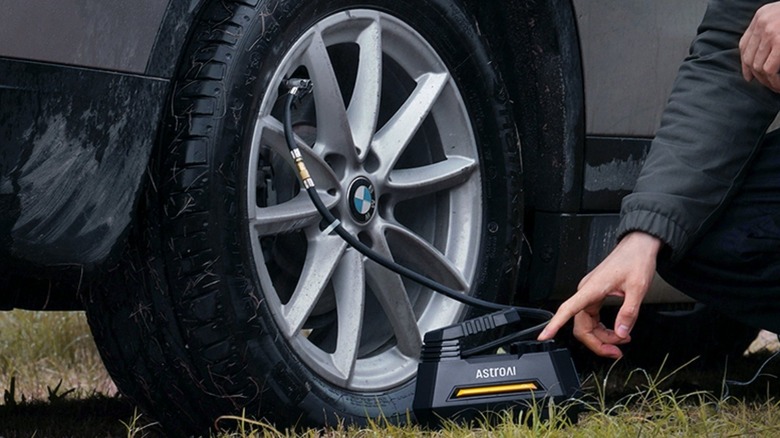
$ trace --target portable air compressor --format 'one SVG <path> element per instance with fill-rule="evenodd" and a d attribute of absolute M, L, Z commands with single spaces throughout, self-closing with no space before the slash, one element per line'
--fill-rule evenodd
<path fill-rule="evenodd" d="M 498 413 L 511 409 L 516 416 L 535 404 L 539 409 L 540 417 L 544 419 L 547 411 L 546 406 L 551 401 L 559 405 L 580 393 L 580 382 L 568 350 L 558 347 L 551 341 L 546 342 L 526 341 L 509 344 L 506 353 L 481 355 L 468 352 L 463 343 L 469 337 L 519 322 L 520 316 L 517 309 L 508 309 L 429 332 L 425 335 L 420 364 L 418 368 L 416 390 L 413 408 L 419 422 L 432 426 L 440 425 L 442 420 L 467 421 L 474 419 L 485 420 L 492 413 Z M 576 421 L 578 406 L 572 406 L 566 411 L 572 421 Z"/>

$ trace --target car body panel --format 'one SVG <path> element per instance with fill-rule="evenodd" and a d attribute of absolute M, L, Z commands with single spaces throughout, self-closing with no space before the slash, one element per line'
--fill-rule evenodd
<path fill-rule="evenodd" d="M 672 0 L 645 1 L 637 0 L 573 0 L 582 55 L 587 139 L 585 149 L 583 197 L 580 211 L 600 213 L 619 210 L 622 197 L 630 193 L 649 149 L 651 139 L 659 124 L 665 103 L 670 93 L 681 61 L 685 58 L 707 5 L 707 0 L 691 0 L 683 2 Z"/>
<path fill-rule="evenodd" d="M 84 0 L 59 0 L 55 1 L 41 0 L 0 0 L 0 57 L 7 57 L 141 74 L 145 72 L 169 0 L 100 1 Z"/>
<path fill-rule="evenodd" d="M 146 167 L 155 144 L 170 83 L 195 15 L 203 1 L 138 0 L 131 2 L 97 2 L 86 0 L 63 0 L 55 4 L 38 0 L 23 2 L 0 0 L 0 112 L 0 204 L 4 213 L 0 219 L 0 253 L 6 265 L 37 267 L 69 265 L 90 269 L 101 265 L 122 247 L 122 237 L 134 219 Z"/>
<path fill-rule="evenodd" d="M 629 137 L 651 137 L 657 128 L 666 101 L 670 92 L 680 64 L 686 55 L 706 8 L 707 0 L 573 0 L 581 46 L 585 84 L 586 116 L 586 129 L 589 134 Z"/>

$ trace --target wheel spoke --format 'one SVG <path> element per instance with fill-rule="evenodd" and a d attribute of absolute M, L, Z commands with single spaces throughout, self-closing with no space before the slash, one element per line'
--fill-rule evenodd
<path fill-rule="evenodd" d="M 380 105 L 380 100 L 382 85 L 382 40 L 380 22 L 376 19 L 361 33 L 357 40 L 360 51 L 357 78 L 348 111 L 349 123 L 353 130 L 353 135 L 360 160 L 364 159 L 368 152 L 370 143 L 376 128 Z"/>
<path fill-rule="evenodd" d="M 409 357 L 418 357 L 422 344 L 421 336 L 417 324 L 417 320 L 404 283 L 399 275 L 373 262 L 366 262 L 368 281 L 378 300 L 389 320 L 395 334 L 399 351 Z M 383 236 L 374 236 L 375 245 L 373 249 L 388 258 L 393 259 L 389 247 Z"/>
<path fill-rule="evenodd" d="M 255 211 L 255 217 L 249 220 L 259 236 L 266 236 L 308 228 L 316 224 L 322 219 L 306 193 L 302 192 L 289 201 L 277 205 L 266 207 L 257 207 Z M 324 192 L 318 192 L 326 207 L 331 208 L 337 204 L 339 198 L 331 196 Z"/>
<path fill-rule="evenodd" d="M 403 152 L 431 110 L 449 79 L 449 75 L 445 73 L 426 73 L 419 78 L 416 88 L 400 109 L 375 136 L 372 147 L 379 157 L 385 172 L 389 172 Z"/>
<path fill-rule="evenodd" d="M 305 322 L 318 302 L 324 291 L 327 284 L 343 257 L 346 244 L 339 236 L 319 236 L 314 240 L 309 240 L 309 248 L 300 278 L 301 278 L 288 304 L 283 306 L 284 317 L 287 324 L 285 335 L 292 337 L 302 329 Z"/>
<path fill-rule="evenodd" d="M 338 323 L 337 346 L 332 358 L 334 365 L 348 381 L 353 374 L 355 368 L 364 318 L 365 298 L 365 277 L 363 261 L 363 257 L 358 251 L 349 249 L 344 254 L 333 276 L 333 287 L 335 291 Z"/>
<path fill-rule="evenodd" d="M 395 242 L 397 257 L 406 261 L 412 266 L 416 267 L 425 275 L 456 290 L 465 292 L 469 290 L 469 285 L 458 268 L 438 250 L 428 242 L 401 225 L 385 224 L 385 232 L 387 239 Z"/>
<path fill-rule="evenodd" d="M 267 147 L 277 154 L 285 157 L 289 156 L 289 151 L 284 134 L 284 130 L 283 123 L 275 117 L 268 115 L 258 120 L 257 125 L 260 131 L 259 141 L 263 147 Z M 296 138 L 299 147 L 303 144 L 299 138 Z"/>
<path fill-rule="evenodd" d="M 410 199 L 435 193 L 456 187 L 469 179 L 478 168 L 476 160 L 464 157 L 449 157 L 447 160 L 429 165 L 408 169 L 402 169 L 391 171 L 385 191 L 395 194 L 396 201 Z"/>
<path fill-rule="evenodd" d="M 356 159 L 354 140 L 351 133 L 349 120 L 339 84 L 324 41 L 320 32 L 315 31 L 303 58 L 304 64 L 307 68 L 314 84 L 313 92 L 316 106 L 317 130 L 317 146 L 328 152 L 335 153 L 349 158 Z"/>
<path fill-rule="evenodd" d="M 296 135 L 294 135 L 296 143 L 304 157 L 307 168 L 319 187 L 324 187 L 328 189 L 339 187 L 339 182 L 338 178 L 329 165 L 318 155 L 313 152 L 311 148 Z M 268 147 L 290 164 L 291 169 L 296 169 L 286 143 L 283 124 L 277 119 L 271 116 L 266 116 L 257 122 L 262 127 L 261 145 Z"/>

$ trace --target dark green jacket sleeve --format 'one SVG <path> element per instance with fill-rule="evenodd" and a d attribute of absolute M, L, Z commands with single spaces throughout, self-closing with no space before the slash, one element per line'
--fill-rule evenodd
<path fill-rule="evenodd" d="M 650 151 L 633 192 L 623 200 L 619 236 L 634 230 L 644 231 L 662 239 L 672 251 L 672 259 L 678 259 L 698 236 L 715 220 L 737 188 L 768 127 L 780 109 L 780 96 L 755 81 L 748 83 L 742 78 L 738 43 L 757 9 L 768 1 L 712 0 L 692 45 L 690 54 L 681 67 Z"/>

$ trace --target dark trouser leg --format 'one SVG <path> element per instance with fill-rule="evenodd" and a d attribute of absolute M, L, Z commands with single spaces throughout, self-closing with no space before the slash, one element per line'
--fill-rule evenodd
<path fill-rule="evenodd" d="M 659 260 L 658 271 L 670 284 L 694 298 L 748 324 L 780 333 L 780 133 L 772 133 L 767 136 L 740 189 L 710 230 L 704 234 L 684 256 L 680 262 L 672 264 L 663 258 Z"/>

